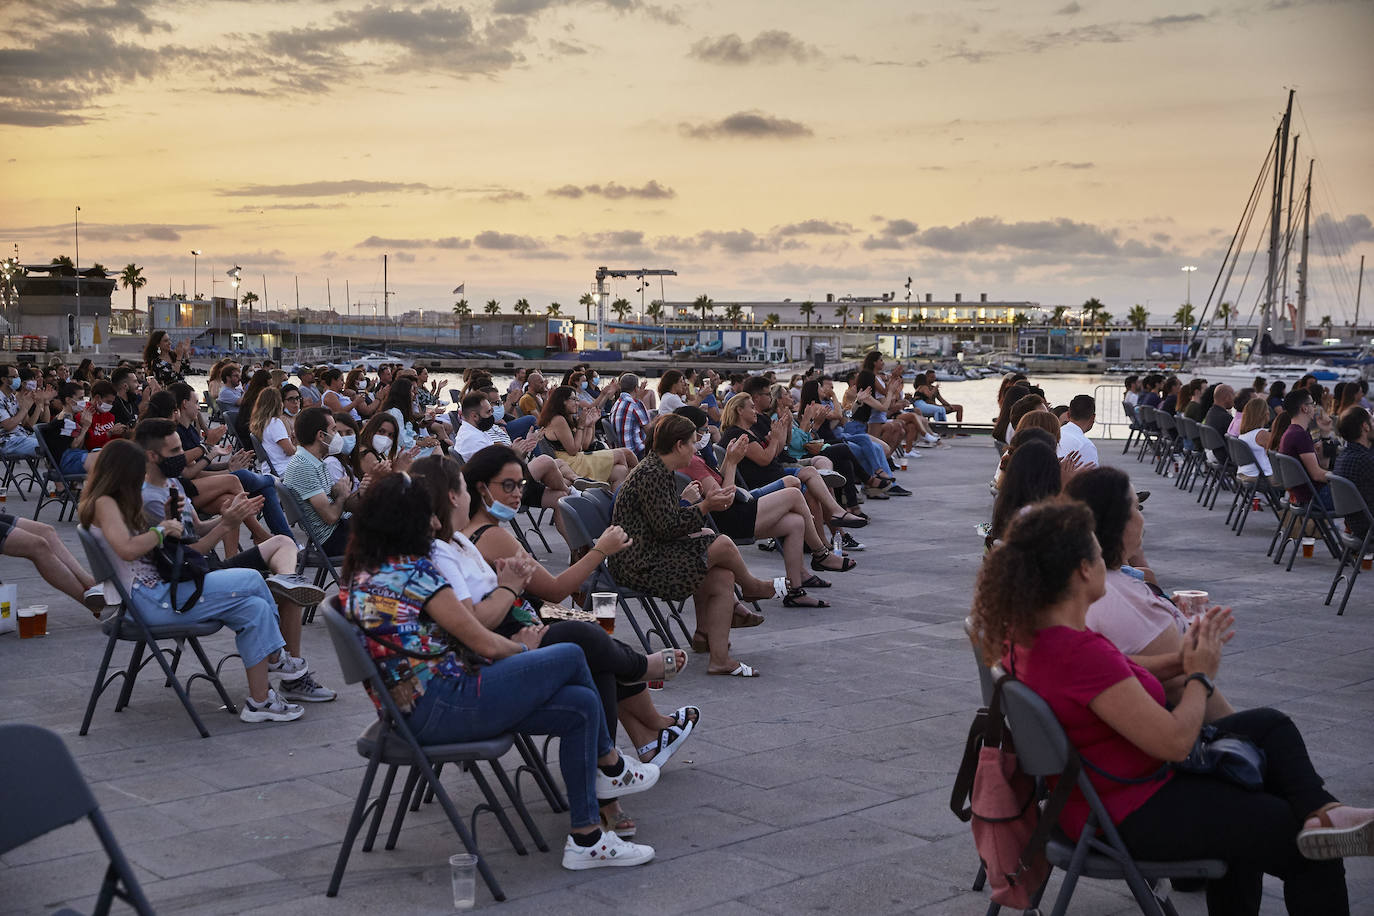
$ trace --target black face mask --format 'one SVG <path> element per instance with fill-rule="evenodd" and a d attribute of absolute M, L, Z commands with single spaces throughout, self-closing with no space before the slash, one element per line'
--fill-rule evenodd
<path fill-rule="evenodd" d="M 159 460 L 158 465 L 159 470 L 166 478 L 171 479 L 179 477 L 181 473 L 185 470 L 187 463 L 184 453 L 168 457 L 164 457 Z"/>
<path fill-rule="evenodd" d="M 490 416 L 482 417 L 478 418 L 475 424 L 476 428 L 484 432 L 490 430 L 495 422 L 494 414 Z"/>

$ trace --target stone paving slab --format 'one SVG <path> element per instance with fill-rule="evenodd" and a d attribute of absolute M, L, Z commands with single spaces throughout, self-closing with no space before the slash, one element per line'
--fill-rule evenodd
<path fill-rule="evenodd" d="M 947 810 L 948 792 L 979 691 L 962 625 L 982 554 L 973 527 L 988 516 L 995 453 L 986 440 L 963 439 L 916 462 L 901 479 L 918 497 L 867 504 L 875 523 L 856 533 L 868 546 L 855 573 L 831 575 L 830 610 L 789 610 L 766 602 L 766 625 L 732 634 L 737 655 L 765 672 L 753 683 L 706 676 L 701 656 L 655 700 L 665 709 L 691 702 L 703 708 L 703 723 L 652 792 L 626 801 L 659 858 L 643 868 L 571 873 L 558 866 L 567 820 L 536 799 L 531 813 L 554 851 L 531 854 L 517 857 L 489 815 L 479 818 L 479 840 L 509 898 L 498 912 L 580 914 L 632 907 L 668 913 L 777 914 L 800 912 L 982 914 L 987 898 L 968 889 L 977 865 L 970 834 Z M 338 702 L 308 706 L 305 719 L 288 725 L 246 725 L 222 711 L 203 683 L 191 695 L 213 736 L 202 740 L 154 671 L 143 672 L 128 710 L 115 714 L 113 695 L 102 699 L 88 737 L 76 735 L 104 640 L 83 610 L 45 585 L 28 564 L 4 557 L 0 577 L 19 587 L 20 603 L 50 604 L 49 638 L 29 641 L 0 636 L 0 721 L 31 721 L 56 730 L 70 746 L 159 913 L 336 915 L 377 909 L 436 914 L 451 909 L 446 858 L 460 846 L 437 805 L 409 813 L 396 850 L 377 850 L 353 853 L 339 899 L 323 896 L 363 767 L 352 742 L 374 715 L 362 690 L 344 688 Z M 1239 538 L 1224 526 L 1225 507 L 1210 513 L 1131 457 L 1104 447 L 1103 461 L 1125 468 L 1152 497 L 1145 507 L 1147 554 L 1168 587 L 1202 587 L 1237 610 L 1238 636 L 1227 648 L 1219 683 L 1238 706 L 1273 704 L 1294 716 L 1333 792 L 1356 802 L 1374 800 L 1374 577 L 1360 581 L 1343 618 L 1321 604 L 1335 563 L 1329 557 L 1299 558 L 1290 574 L 1264 557 L 1274 522 L 1255 515 Z M 89 910 L 103 865 L 90 829 L 74 824 L 0 858 L 0 913 L 43 913 L 63 904 Z M 1122 886 L 1085 879 L 1076 891 L 1072 913 L 1107 914 L 1136 912 Z M 324 628 L 306 627 L 305 652 L 324 683 L 343 688 Z M 1374 897 L 1374 860 L 1346 863 L 1355 911 Z M 781 574 L 781 557 L 746 547 L 743 555 L 761 576 Z M 471 782 L 450 773 L 444 779 L 460 808 L 478 797 Z M 1264 914 L 1284 912 L 1279 884 L 1267 879 Z M 1200 894 L 1174 894 L 1181 914 L 1204 912 Z M 244 691 L 242 669 L 230 664 L 225 679 L 236 701 Z M 233 650 L 230 635 L 204 641 L 212 659 Z M 567 554 L 550 530 L 555 557 L 539 556 L 556 572 Z M 64 541 L 76 548 L 74 527 L 59 524 Z M 495 906 L 480 887 L 478 906 Z"/>

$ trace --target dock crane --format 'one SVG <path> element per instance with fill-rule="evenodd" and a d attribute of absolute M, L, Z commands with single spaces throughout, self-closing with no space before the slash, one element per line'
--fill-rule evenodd
<path fill-rule="evenodd" d="M 601 349 L 604 344 L 604 329 L 609 297 L 609 292 L 606 285 L 606 278 L 643 278 L 653 276 L 677 276 L 677 272 L 669 269 L 610 269 L 601 265 L 595 271 L 597 312 L 596 327 L 597 348 Z"/>

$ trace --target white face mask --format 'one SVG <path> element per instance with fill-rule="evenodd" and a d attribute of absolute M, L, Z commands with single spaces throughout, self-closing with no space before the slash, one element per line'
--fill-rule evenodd
<path fill-rule="evenodd" d="M 381 454 L 389 453 L 393 443 L 392 437 L 378 434 L 373 436 L 372 445 L 375 451 Z"/>
<path fill-rule="evenodd" d="M 703 431 L 698 437 L 696 446 L 698 451 L 706 448 L 711 443 L 711 436 L 709 431 Z"/>
<path fill-rule="evenodd" d="M 336 432 L 332 435 L 327 452 L 328 455 L 338 455 L 344 452 L 346 444 L 344 437 Z"/>
<path fill-rule="evenodd" d="M 367 378 L 363 378 L 358 381 L 357 388 L 358 391 L 363 391 L 367 390 L 369 382 Z"/>

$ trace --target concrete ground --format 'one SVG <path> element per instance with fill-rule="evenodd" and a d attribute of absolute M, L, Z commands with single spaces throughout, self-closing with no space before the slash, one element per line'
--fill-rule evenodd
<path fill-rule="evenodd" d="M 948 811 L 949 792 L 979 691 L 962 625 L 982 551 L 973 527 L 988 517 L 995 453 L 987 439 L 962 439 L 915 462 L 902 477 L 918 498 L 867 504 L 875 523 L 858 533 L 868 546 L 858 571 L 834 577 L 830 610 L 788 610 L 768 602 L 766 625 L 733 633 L 737 656 L 764 672 L 753 682 L 707 677 L 701 656 L 657 698 L 662 708 L 699 704 L 703 722 L 654 790 L 626 802 L 658 859 L 646 867 L 575 873 L 560 868 L 558 851 L 568 824 L 539 798 L 530 807 L 555 852 L 517 857 L 489 815 L 480 818 L 479 839 L 509 897 L 500 913 L 601 913 L 613 908 L 667 915 L 687 911 L 726 914 L 803 912 L 981 914 L 987 898 L 969 890 L 977 863 L 970 831 Z M 343 689 L 335 703 L 309 706 L 302 721 L 281 725 L 246 725 L 220 711 L 203 682 L 191 694 L 213 734 L 201 740 L 169 691 L 150 672 L 139 682 L 130 708 L 116 715 L 113 695 L 103 698 L 88 736 L 76 735 L 104 640 L 86 612 L 47 587 L 25 562 L 5 558 L 0 576 L 19 587 L 20 605 L 45 602 L 53 607 L 47 639 L 0 638 L 0 720 L 36 722 L 63 735 L 160 913 L 338 914 L 380 909 L 431 914 L 450 910 L 447 858 L 461 845 L 434 804 L 409 817 L 396 851 L 355 852 L 338 899 L 323 894 L 363 769 L 353 739 L 374 717 L 361 688 L 344 688 L 322 624 L 307 627 L 304 650 L 323 682 Z M 1148 553 L 1166 587 L 1203 587 L 1236 610 L 1238 635 L 1228 648 L 1219 682 L 1237 707 L 1266 704 L 1282 708 L 1298 721 L 1318 767 L 1338 797 L 1374 805 L 1374 574 L 1361 581 L 1344 617 L 1321 605 L 1335 562 L 1321 555 L 1285 572 L 1264 557 L 1273 522 L 1255 516 L 1240 538 L 1224 527 L 1225 506 L 1210 514 L 1111 443 L 1102 443 L 1103 460 L 1126 467 L 1152 496 L 1146 507 Z M 89 911 L 104 861 L 89 827 L 75 824 L 0 856 L 0 913 L 42 913 L 64 903 Z M 1136 912 L 1122 885 L 1083 881 L 1071 912 L 1095 914 Z M 1346 865 L 1354 911 L 1374 912 L 1374 859 Z M 781 574 L 780 558 L 751 548 L 744 551 L 759 573 Z M 478 796 L 470 781 L 450 773 L 445 780 L 460 806 Z M 1174 894 L 1182 914 L 1204 913 L 1201 894 Z M 1264 913 L 1283 913 L 1280 887 L 1268 881 Z M 234 663 L 226 669 L 232 695 L 243 695 L 243 675 Z M 231 651 L 230 637 L 209 639 L 211 653 Z M 557 546 L 549 565 L 561 569 L 567 551 Z M 62 524 L 63 538 L 76 546 L 73 526 Z M 479 884 L 478 906 L 494 905 Z"/>

